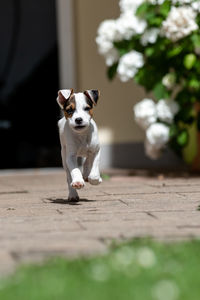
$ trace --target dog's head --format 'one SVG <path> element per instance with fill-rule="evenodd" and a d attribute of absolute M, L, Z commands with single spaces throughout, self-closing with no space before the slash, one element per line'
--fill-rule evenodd
<path fill-rule="evenodd" d="M 97 103 L 100 94 L 98 90 L 87 90 L 82 93 L 73 93 L 73 89 L 69 89 L 71 90 L 60 90 L 58 93 L 57 101 L 62 110 L 63 110 L 65 117 L 68 121 L 70 126 L 74 131 L 79 132 L 85 131 L 88 127 L 93 114 L 93 108 Z"/>

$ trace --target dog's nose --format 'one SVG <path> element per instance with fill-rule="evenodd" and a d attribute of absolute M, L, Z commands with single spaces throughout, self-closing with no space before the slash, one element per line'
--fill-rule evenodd
<path fill-rule="evenodd" d="M 83 119 L 81 118 L 76 118 L 75 121 L 76 124 L 80 125 L 82 123 Z"/>

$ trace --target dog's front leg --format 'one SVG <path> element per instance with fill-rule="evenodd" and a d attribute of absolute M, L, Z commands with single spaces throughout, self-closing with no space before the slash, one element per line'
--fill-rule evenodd
<path fill-rule="evenodd" d="M 88 176 L 88 180 L 90 184 L 95 185 L 99 184 L 103 181 L 102 180 L 100 176 L 99 166 L 100 160 L 100 150 L 96 151 L 98 152 L 93 153 L 89 153 L 87 160 L 87 165 L 85 166 L 87 169 Z"/>
<path fill-rule="evenodd" d="M 78 168 L 77 157 L 76 155 L 67 155 L 66 161 L 67 165 L 67 169 L 69 170 L 71 177 L 71 187 L 75 189 L 81 189 L 85 185 L 80 169 Z"/>
<path fill-rule="evenodd" d="M 72 180 L 70 172 L 68 169 L 67 165 L 66 156 L 66 147 L 62 147 L 61 152 L 63 167 L 66 172 L 68 187 L 69 194 L 68 196 L 68 200 L 71 201 L 78 201 L 79 199 L 79 197 L 77 191 L 73 188 L 72 188 L 71 184 Z"/>

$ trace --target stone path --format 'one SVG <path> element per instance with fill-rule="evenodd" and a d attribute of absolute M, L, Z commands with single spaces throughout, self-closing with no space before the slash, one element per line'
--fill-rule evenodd
<path fill-rule="evenodd" d="M 60 170 L 44 171 L 37 170 L 22 172 L 0 172 L 0 275 L 10 271 L 21 262 L 37 261 L 54 255 L 71 256 L 95 254 L 105 252 L 112 239 L 129 239 L 135 237 L 151 236 L 158 239 L 173 240 L 200 237 L 200 212 L 197 208 L 200 204 L 200 177 L 188 177 L 187 175 L 180 177 L 157 175 L 150 176 L 145 172 L 137 173 L 133 176 L 121 175 L 114 174 L 109 180 L 105 180 L 100 186 L 95 187 L 88 184 L 80 193 L 82 200 L 74 205 L 66 202 L 67 196 L 64 171 Z"/>

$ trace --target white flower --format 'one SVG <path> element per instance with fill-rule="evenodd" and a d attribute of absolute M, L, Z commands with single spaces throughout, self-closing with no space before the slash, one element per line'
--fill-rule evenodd
<path fill-rule="evenodd" d="M 162 152 L 162 148 L 159 148 L 154 145 L 150 144 L 146 138 L 145 145 L 145 152 L 147 156 L 153 160 L 156 160 L 161 156 Z"/>
<path fill-rule="evenodd" d="M 119 63 L 117 70 L 117 72 L 121 81 L 125 82 L 134 77 L 138 70 L 140 68 L 144 65 L 144 61 L 143 56 L 142 54 L 134 50 L 124 55 L 120 58 Z"/>
<path fill-rule="evenodd" d="M 182 7 L 172 7 L 167 18 L 162 24 L 162 35 L 166 37 L 174 42 L 179 40 L 190 34 L 193 31 L 198 29 L 198 26 L 195 20 L 196 16 L 196 14 L 192 8 L 188 6 L 184 6 Z"/>
<path fill-rule="evenodd" d="M 116 48 L 114 48 L 113 44 L 111 42 L 107 41 L 104 39 L 100 37 L 97 37 L 96 40 L 96 42 L 98 46 L 98 50 L 100 54 L 104 56 L 106 63 L 107 66 L 111 66 L 112 65 L 119 60 L 119 53 Z"/>
<path fill-rule="evenodd" d="M 118 38 L 117 33 L 118 35 L 117 29 L 116 20 L 112 20 L 112 19 L 110 20 L 106 20 L 101 23 L 98 28 L 97 32 L 98 36 L 107 41 L 112 42 L 118 40 Z"/>
<path fill-rule="evenodd" d="M 119 19 L 116 20 L 117 25 L 118 35 L 119 39 L 123 40 L 124 39 L 128 40 L 131 39 L 132 36 L 138 34 L 142 34 L 144 31 L 147 25 L 146 21 L 141 19 L 137 17 L 132 14 L 122 14 Z"/>
<path fill-rule="evenodd" d="M 172 0 L 172 3 L 175 4 L 180 4 L 181 5 L 188 4 L 192 3 L 193 0 Z"/>
<path fill-rule="evenodd" d="M 147 0 L 149 2 L 151 2 L 149 3 L 156 5 L 154 4 L 159 4 L 159 5 L 163 4 L 165 0 Z"/>
<path fill-rule="evenodd" d="M 114 48 L 113 42 L 119 40 L 118 32 L 117 28 L 117 24 L 115 20 L 106 20 L 101 23 L 98 29 L 97 34 L 96 42 L 98 46 L 98 50 L 100 54 L 101 54 L 105 57 L 106 63 L 107 66 L 111 66 L 113 63 L 117 62 L 119 58 L 119 54 L 117 50 L 117 49 Z"/>
<path fill-rule="evenodd" d="M 200 1 L 194 1 L 196 2 L 192 2 L 191 5 L 194 11 L 200 12 Z"/>
<path fill-rule="evenodd" d="M 113 42 L 117 40 L 118 38 L 118 34 L 116 22 L 115 20 L 106 20 L 101 23 L 98 29 L 97 34 L 96 42 L 98 46 L 99 53 L 104 55 L 105 54 L 112 49 L 113 49 Z"/>
<path fill-rule="evenodd" d="M 119 3 L 120 9 L 122 13 L 129 13 L 133 15 L 133 13 L 135 13 L 138 7 L 144 2 L 146 1 L 144 0 L 120 0 Z"/>
<path fill-rule="evenodd" d="M 168 143 L 169 139 L 169 127 L 161 123 L 155 123 L 151 125 L 149 125 L 151 126 L 147 129 L 146 134 L 147 141 L 153 146 L 158 149 L 161 149 Z"/>
<path fill-rule="evenodd" d="M 96 38 L 96 42 L 98 46 L 98 50 L 100 54 L 104 55 L 105 54 L 109 51 L 113 49 L 113 43 L 105 38 L 101 36 L 97 36 Z"/>
<path fill-rule="evenodd" d="M 174 86 L 176 79 L 176 77 L 174 73 L 169 73 L 165 75 L 162 80 L 162 84 L 168 89 L 171 90 Z"/>
<path fill-rule="evenodd" d="M 147 129 L 151 124 L 155 123 L 157 119 L 157 115 L 156 106 L 153 100 L 151 99 L 147 99 L 145 98 L 140 102 L 136 104 L 133 108 L 135 119 L 135 120 L 139 126 L 140 125 L 143 129 Z"/>
<path fill-rule="evenodd" d="M 169 124 L 172 124 L 174 117 L 178 112 L 179 111 L 179 107 L 178 103 L 173 100 L 170 100 L 162 99 L 160 100 L 159 100 L 156 106 L 157 112 L 157 116 L 160 120 Z"/>
<path fill-rule="evenodd" d="M 155 43 L 160 32 L 161 31 L 157 28 L 152 28 L 148 30 L 142 35 L 141 39 L 141 43 L 144 47 L 145 46 L 149 43 L 153 44 Z"/>
<path fill-rule="evenodd" d="M 111 49 L 106 53 L 104 55 L 106 63 L 107 66 L 111 66 L 116 62 L 119 60 L 119 55 L 118 51 L 114 48 Z"/>
<path fill-rule="evenodd" d="M 145 151 L 146 155 L 150 157 L 152 159 L 158 159 L 160 156 L 162 152 L 162 151 L 168 142 L 169 140 L 169 127 L 161 123 L 155 123 L 151 125 L 150 126 L 146 132 Z"/>

